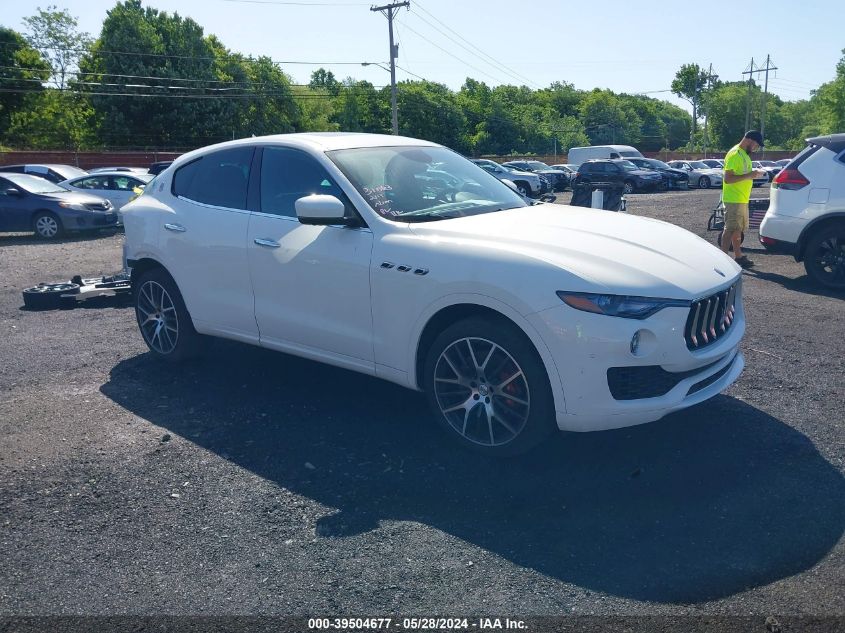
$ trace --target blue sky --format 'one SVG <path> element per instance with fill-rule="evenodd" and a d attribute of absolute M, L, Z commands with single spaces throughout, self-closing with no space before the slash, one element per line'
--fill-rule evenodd
<path fill-rule="evenodd" d="M 830 0 L 802 4 L 794 1 L 736 2 L 709 1 L 649 2 L 546 0 L 411 0 L 411 10 L 400 9 L 395 23 L 399 48 L 397 79 L 425 78 L 458 90 L 467 76 L 494 85 L 505 83 L 544 87 L 555 81 L 568 81 L 580 89 L 608 88 L 618 92 L 646 92 L 685 107 L 687 103 L 666 92 L 680 64 L 694 62 L 709 66 L 724 80 L 740 80 L 752 57 L 762 66 L 768 53 L 778 69 L 769 79 L 769 90 L 787 101 L 809 97 L 809 91 L 833 77 L 845 43 L 845 2 Z M 290 4 L 274 0 L 160 0 L 143 4 L 192 18 L 234 51 L 277 59 L 297 83 L 307 83 L 311 71 L 323 65 L 339 78 L 350 76 L 380 85 L 389 84 L 389 73 L 374 66 L 362 67 L 360 62 L 388 62 L 387 19 L 369 10 L 371 4 L 354 0 L 304 0 Z M 82 29 L 96 36 L 113 0 L 49 0 L 78 18 Z M 6 2 L 1 19 L 4 26 L 23 31 L 22 19 L 49 2 Z"/>

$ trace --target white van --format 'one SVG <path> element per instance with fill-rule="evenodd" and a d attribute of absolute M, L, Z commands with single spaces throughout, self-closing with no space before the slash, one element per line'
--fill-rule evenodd
<path fill-rule="evenodd" d="M 568 164 L 581 164 L 586 161 L 592 159 L 616 159 L 633 157 L 642 158 L 643 156 L 636 148 L 625 145 L 598 145 L 600 146 L 579 147 L 571 148 L 568 153 L 567 160 Z"/>

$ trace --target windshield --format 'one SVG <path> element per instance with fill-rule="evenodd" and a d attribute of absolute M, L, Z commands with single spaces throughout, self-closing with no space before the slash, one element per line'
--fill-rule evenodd
<path fill-rule="evenodd" d="M 633 162 L 625 160 L 616 161 L 616 163 L 621 166 L 624 170 L 629 171 L 633 171 L 639 169 Z"/>
<path fill-rule="evenodd" d="M 662 169 L 668 169 L 670 168 L 668 164 L 662 161 L 655 159 L 647 159 L 647 164 L 655 168 Z"/>
<path fill-rule="evenodd" d="M 418 222 L 460 217 L 528 206 L 527 202 L 517 193 L 482 169 L 453 151 L 440 147 L 420 147 L 398 146 L 388 147 L 362 148 L 328 151 L 327 155 L 338 167 L 376 213 L 387 219 L 405 222 Z"/>
<path fill-rule="evenodd" d="M 43 178 L 25 174 L 7 173 L 3 173 L 3 177 L 11 182 L 16 186 L 30 193 L 40 194 L 49 193 L 67 193 L 66 189 Z"/>
<path fill-rule="evenodd" d="M 539 161 L 528 161 L 528 165 L 533 169 L 538 170 L 546 170 L 553 169 L 548 165 Z"/>
<path fill-rule="evenodd" d="M 51 165 L 50 168 L 54 171 L 61 175 L 65 180 L 72 178 L 85 175 L 88 173 L 86 171 L 69 165 Z"/>
<path fill-rule="evenodd" d="M 639 151 L 633 150 L 621 150 L 623 151 L 619 151 L 619 155 L 623 157 L 640 157 L 642 156 Z"/>
<path fill-rule="evenodd" d="M 700 161 L 694 161 L 689 163 L 693 169 L 709 169 L 710 167 L 706 164 Z"/>

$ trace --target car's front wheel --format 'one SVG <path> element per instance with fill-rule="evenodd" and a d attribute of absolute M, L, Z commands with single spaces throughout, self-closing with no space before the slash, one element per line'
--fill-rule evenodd
<path fill-rule="evenodd" d="M 502 319 L 473 317 L 455 323 L 439 335 L 429 350 L 425 363 L 423 381 L 429 402 L 440 425 L 461 444 L 475 451 L 492 455 L 512 455 L 525 452 L 536 446 L 556 427 L 553 399 L 545 367 L 529 339 L 512 324 Z"/>
<path fill-rule="evenodd" d="M 136 317 L 143 339 L 155 357 L 168 361 L 177 362 L 188 359 L 197 353 L 200 342 L 200 335 L 196 332 L 181 295 L 174 281 L 164 269 L 157 268 L 142 273 L 138 279 L 133 281 L 133 289 Z"/>
<path fill-rule="evenodd" d="M 63 234 L 63 226 L 60 219 L 54 214 L 50 212 L 44 211 L 36 214 L 33 219 L 33 229 L 37 237 L 41 239 L 55 239 L 59 237 Z"/>
<path fill-rule="evenodd" d="M 711 182 L 709 177 L 705 176 L 703 176 L 699 178 L 698 184 L 699 188 L 703 189 L 707 189 L 711 186 Z"/>
<path fill-rule="evenodd" d="M 625 195 L 626 194 L 631 194 L 635 192 L 636 188 L 634 182 L 630 181 L 625 181 L 623 186 Z"/>
<path fill-rule="evenodd" d="M 526 197 L 531 197 L 531 190 L 528 184 L 520 181 L 520 182 L 515 183 L 519 193 Z"/>
<path fill-rule="evenodd" d="M 809 276 L 817 282 L 827 287 L 838 289 L 845 288 L 845 224 L 839 224 L 822 229 L 810 237 L 804 255 L 804 265 Z"/>

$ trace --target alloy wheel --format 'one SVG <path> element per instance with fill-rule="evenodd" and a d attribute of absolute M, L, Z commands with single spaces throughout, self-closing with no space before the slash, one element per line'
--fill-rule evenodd
<path fill-rule="evenodd" d="M 453 430 L 470 442 L 487 447 L 504 445 L 514 440 L 524 429 L 528 421 L 531 404 L 528 382 L 524 371 L 507 350 L 493 342 L 482 338 L 468 337 L 453 341 L 440 355 L 435 365 L 434 376 L 434 392 L 439 409 Z"/>
<path fill-rule="evenodd" d="M 818 272 L 818 280 L 835 287 L 845 286 L 845 235 L 832 235 L 821 241 L 813 256 L 813 262 Z"/>
<path fill-rule="evenodd" d="M 166 289 L 156 281 L 148 280 L 140 287 L 136 302 L 136 315 L 143 336 L 148 345 L 155 351 L 163 355 L 170 354 L 175 348 L 178 340 L 179 328 L 177 312 L 173 301 Z"/>

